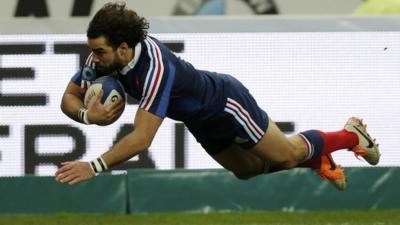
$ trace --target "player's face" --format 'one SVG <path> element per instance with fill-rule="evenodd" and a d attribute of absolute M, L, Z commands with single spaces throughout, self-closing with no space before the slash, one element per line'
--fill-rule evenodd
<path fill-rule="evenodd" d="M 118 55 L 116 50 L 113 49 L 112 46 L 108 45 L 106 38 L 102 36 L 99 36 L 101 37 L 90 39 L 89 37 L 88 42 L 88 46 L 91 50 L 93 54 L 93 61 L 96 65 L 96 71 L 100 72 L 101 75 L 109 74 L 117 70 L 121 70 L 123 67 L 121 60 Z"/>

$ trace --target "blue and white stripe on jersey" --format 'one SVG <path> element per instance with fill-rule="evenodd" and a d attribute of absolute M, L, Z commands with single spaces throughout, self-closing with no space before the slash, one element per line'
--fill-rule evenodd
<path fill-rule="evenodd" d="M 176 69 L 174 65 L 170 62 L 169 61 L 168 68 L 168 75 L 167 80 L 164 86 L 159 105 L 156 112 L 156 115 L 163 117 L 166 115 L 167 109 L 169 103 L 170 95 L 175 78 L 175 73 Z"/>
<path fill-rule="evenodd" d="M 86 60 L 85 65 L 89 66 L 93 68 L 95 67 L 95 63 L 93 61 L 93 52 L 91 52 L 89 56 L 88 56 Z"/>
<path fill-rule="evenodd" d="M 157 45 L 149 36 L 144 41 L 147 47 L 148 55 L 150 58 L 150 64 L 149 69 L 146 75 L 142 97 L 139 107 L 147 111 L 149 110 L 156 96 L 162 80 L 164 73 L 164 67 L 163 60 L 160 48 Z"/>
<path fill-rule="evenodd" d="M 260 128 L 254 121 L 250 116 L 248 112 L 237 102 L 234 100 L 228 97 L 227 102 L 224 111 L 225 111 L 230 114 L 233 115 L 237 122 L 242 125 L 242 126 L 254 143 L 256 143 L 261 139 L 264 134 L 264 132 Z"/>

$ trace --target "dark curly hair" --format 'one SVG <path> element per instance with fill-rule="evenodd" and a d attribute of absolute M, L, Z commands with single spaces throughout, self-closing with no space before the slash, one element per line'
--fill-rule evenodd
<path fill-rule="evenodd" d="M 91 21 L 87 30 L 87 38 L 97 38 L 103 35 L 107 40 L 109 45 L 116 49 L 121 43 L 125 42 L 132 48 L 139 42 L 145 39 L 147 35 L 147 30 L 149 27 L 149 25 L 145 18 L 138 16 L 136 12 L 132 10 L 126 8 L 126 4 L 123 2 L 110 3 L 107 3 L 96 13 Z"/>

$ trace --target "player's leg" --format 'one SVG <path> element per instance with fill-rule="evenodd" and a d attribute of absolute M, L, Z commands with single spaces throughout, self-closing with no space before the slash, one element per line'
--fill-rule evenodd
<path fill-rule="evenodd" d="M 271 143 L 277 146 L 271 145 L 270 148 L 275 149 L 266 155 L 261 157 L 256 153 L 252 152 L 252 150 L 245 149 L 233 142 L 222 139 L 217 141 L 211 139 L 202 143 L 203 146 L 212 157 L 221 165 L 228 170 L 233 172 L 239 179 L 247 179 L 257 175 L 269 172 L 274 172 L 295 167 L 304 167 L 314 169 L 321 177 L 332 180 L 337 188 L 342 189 L 343 187 L 343 181 L 337 181 L 337 174 L 341 174 L 344 181 L 344 175 L 340 168 L 335 164 L 330 155 L 319 157 L 315 159 L 303 162 L 307 154 L 308 150 L 304 140 L 298 135 L 287 138 L 272 121 L 270 121 L 267 133 L 268 139 L 272 139 Z M 222 145 L 227 147 L 221 148 Z M 220 151 L 217 149 L 224 149 Z M 284 165 L 286 164 L 293 164 L 291 165 Z M 262 152 L 267 152 L 263 150 Z"/>
<path fill-rule="evenodd" d="M 215 161 L 216 161 L 222 166 L 226 169 L 232 172 L 237 178 L 245 180 L 258 175 L 264 173 L 266 165 L 265 161 L 256 155 L 247 150 L 244 149 L 235 143 L 233 143 L 224 149 L 220 152 L 216 154 L 211 155 Z"/>
<path fill-rule="evenodd" d="M 270 164 L 272 168 L 287 169 L 295 167 L 309 167 L 315 169 L 322 178 L 330 180 L 339 190 L 344 190 L 346 183 L 346 179 L 344 174 L 340 167 L 335 163 L 330 155 L 334 151 L 344 149 L 352 149 L 356 155 L 361 155 L 366 161 L 372 165 L 377 165 L 380 156 L 378 146 L 366 131 L 366 126 L 359 119 L 352 117 L 346 124 L 344 129 L 334 132 L 323 132 L 315 130 L 311 130 L 303 132 L 288 139 L 271 120 L 267 132 L 254 147 L 250 150 Z"/>
<path fill-rule="evenodd" d="M 231 115 L 232 123 L 242 128 L 236 130 L 236 136 L 240 141 L 239 145 L 248 150 L 270 166 L 270 172 L 299 167 L 307 166 L 323 173 L 329 173 L 333 172 L 333 174 L 321 174 L 326 178 L 334 182 L 337 178 L 345 179 L 343 171 L 335 164 L 330 156 L 332 152 L 342 149 L 356 149 L 357 146 L 362 146 L 365 151 L 363 154 L 369 154 L 369 152 L 374 152 L 379 158 L 379 151 L 370 151 L 367 149 L 378 147 L 366 132 L 365 128 L 361 121 L 355 120 L 353 122 L 346 124 L 345 128 L 336 132 L 323 132 L 316 130 L 308 130 L 289 138 L 284 135 L 276 125 L 258 105 L 256 101 L 245 87 L 238 81 L 231 79 L 232 89 L 226 88 L 227 99 L 224 112 Z M 375 160 L 366 160 L 372 164 L 378 161 L 375 156 Z M 363 156 L 364 158 L 369 159 L 370 157 Z M 366 141 L 361 141 L 363 137 Z M 332 168 L 326 170 L 325 167 Z M 372 143 L 372 147 L 368 146 Z"/>
<path fill-rule="evenodd" d="M 264 159 L 270 166 L 272 172 L 297 167 L 306 167 L 315 170 L 320 177 L 329 181 L 339 190 L 344 190 L 346 187 L 346 178 L 343 171 L 333 160 L 329 152 L 328 154 L 320 155 L 313 154 L 312 156 L 313 149 L 321 153 L 321 151 L 314 148 L 307 139 L 304 134 L 300 134 L 287 138 L 280 130 L 272 120 L 270 120 L 266 134 L 261 139 L 250 151 Z M 311 131 L 307 131 L 307 136 L 313 137 Z"/>
<path fill-rule="evenodd" d="M 302 159 L 299 164 L 299 162 L 293 162 L 296 168 L 309 168 L 314 170 L 322 179 L 330 181 L 338 190 L 344 190 L 346 187 L 347 179 L 341 167 L 335 163 L 330 153 L 311 159 L 306 160 Z M 305 148 L 306 148 L 304 139 L 299 135 L 293 135 L 282 142 L 288 141 L 289 145 L 296 146 L 295 149 L 300 152 L 304 152 Z M 275 130 L 274 132 L 272 131 L 271 132 L 283 139 L 285 139 L 285 137 L 276 125 L 275 123 L 270 120 L 270 124 L 274 127 L 270 130 Z M 271 166 L 271 172 L 287 169 L 283 166 L 277 165 L 279 166 Z M 271 135 L 268 132 L 267 135 Z"/>
<path fill-rule="evenodd" d="M 226 169 L 232 172 L 237 178 L 245 180 L 258 175 L 280 171 L 285 169 L 277 167 L 272 167 L 258 156 L 234 143 L 230 145 L 219 153 L 211 155 L 218 163 Z M 346 186 L 346 178 L 341 168 L 333 160 L 329 153 L 329 155 L 324 155 L 316 159 L 307 161 L 295 167 L 301 167 L 314 169 L 321 178 L 330 181 L 339 190 L 344 190 Z M 290 138 L 296 140 L 296 136 Z"/>
<path fill-rule="evenodd" d="M 292 168 L 301 163 L 310 159 L 315 159 L 322 155 L 327 155 L 337 150 L 344 149 L 353 149 L 357 146 L 363 145 L 366 149 L 370 144 L 372 148 L 377 150 L 377 146 L 366 132 L 362 132 L 359 134 L 353 131 L 354 124 L 350 127 L 346 125 L 346 129 L 334 132 L 324 132 L 316 130 L 311 130 L 302 132 L 288 139 L 279 129 L 271 119 L 268 128 L 266 132 L 251 150 L 253 152 L 265 160 L 273 166 L 285 168 Z M 358 130 L 364 129 L 360 123 L 356 125 L 360 127 Z M 366 141 L 362 141 L 361 138 L 366 138 Z M 375 153 L 377 151 L 369 151 Z M 377 160 L 375 156 L 375 161 Z"/>
<path fill-rule="evenodd" d="M 238 82 L 232 81 L 232 85 L 236 88 L 227 89 L 227 99 L 224 111 L 231 116 L 231 123 L 236 125 L 232 127 L 242 127 L 236 130 L 235 136 L 240 140 L 239 145 L 250 152 L 252 152 L 269 165 L 269 172 L 273 172 L 292 168 L 298 166 L 303 162 L 314 157 L 318 161 L 321 151 L 317 148 L 317 151 L 313 151 L 313 147 L 308 143 L 311 141 L 306 140 L 306 136 L 311 138 L 317 147 L 321 146 L 321 141 L 318 137 L 319 133 L 316 131 L 307 131 L 300 135 L 295 136 L 290 139 L 286 137 L 272 121 L 270 122 L 266 113 L 260 108 L 255 100 L 246 88 Z M 302 164 L 301 167 L 308 167 L 312 168 L 313 165 L 317 165 L 313 169 L 324 172 L 327 170 L 321 170 L 321 164 L 314 163 L 310 164 Z M 340 172 L 344 175 L 343 171 L 335 165 L 336 171 Z M 329 162 L 329 160 L 319 160 L 319 162 Z M 263 146 L 268 142 L 268 149 Z M 317 152 L 311 155 L 310 152 Z M 325 158 L 328 156 L 322 156 Z"/>
<path fill-rule="evenodd" d="M 298 135 L 288 138 L 284 135 L 273 121 L 269 120 L 268 128 L 266 132 L 261 138 L 256 145 L 249 150 L 257 155 L 268 163 L 271 167 L 281 169 L 288 169 L 293 168 L 300 164 L 301 162 L 305 161 L 309 154 L 309 149 L 306 143 L 303 138 Z"/>

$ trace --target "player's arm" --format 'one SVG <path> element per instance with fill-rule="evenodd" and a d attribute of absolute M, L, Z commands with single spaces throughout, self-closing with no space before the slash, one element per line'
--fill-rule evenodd
<path fill-rule="evenodd" d="M 62 167 L 56 172 L 56 180 L 62 183 L 75 184 L 91 178 L 95 175 L 95 172 L 100 172 L 103 170 L 121 163 L 131 158 L 148 149 L 157 131 L 163 120 L 162 118 L 157 116 L 142 109 L 139 109 L 136 114 L 134 126 L 134 130 L 123 138 L 107 152 L 97 159 L 91 162 L 68 162 L 62 163 Z"/>
<path fill-rule="evenodd" d="M 73 82 L 69 82 L 65 91 L 62 98 L 61 105 L 61 109 L 63 113 L 72 119 L 78 122 L 82 122 L 78 116 L 80 109 L 84 108 L 84 104 L 83 102 L 85 91 L 85 90 Z"/>
<path fill-rule="evenodd" d="M 124 103 L 122 99 L 120 99 L 113 103 L 109 105 L 105 106 L 101 103 L 101 99 L 103 92 L 101 91 L 96 97 L 92 98 L 87 107 L 85 107 L 83 101 L 85 93 L 85 90 L 73 82 L 70 82 L 67 87 L 63 95 L 61 104 L 61 108 L 64 113 L 69 117 L 75 121 L 87 124 L 107 125 L 113 122 L 120 116 L 123 111 Z"/>
<path fill-rule="evenodd" d="M 109 151 L 103 154 L 101 157 L 109 168 L 128 160 L 149 148 L 156 133 L 163 120 L 163 119 L 157 116 L 142 109 L 138 109 L 135 118 L 134 126 L 134 130 L 130 133 L 124 137 Z"/>

